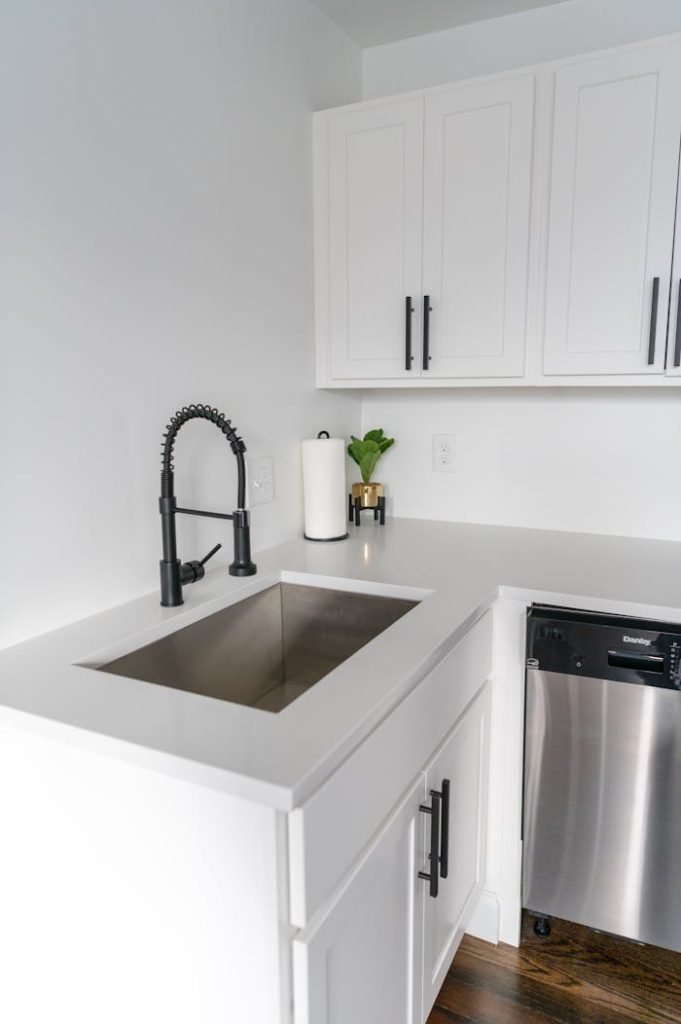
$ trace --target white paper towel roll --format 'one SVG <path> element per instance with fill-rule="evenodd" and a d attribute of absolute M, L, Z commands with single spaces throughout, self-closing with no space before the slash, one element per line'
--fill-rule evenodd
<path fill-rule="evenodd" d="M 345 454 L 345 441 L 340 438 L 320 437 L 316 439 L 302 441 L 305 537 L 312 540 L 338 540 L 347 536 L 346 513 Z"/>

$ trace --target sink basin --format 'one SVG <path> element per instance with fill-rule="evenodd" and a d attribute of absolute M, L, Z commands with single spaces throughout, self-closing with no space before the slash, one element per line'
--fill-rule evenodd
<path fill-rule="evenodd" d="M 279 583 L 156 641 L 99 666 L 100 671 L 136 679 L 277 713 L 418 604 L 418 601 L 289 583 Z"/>

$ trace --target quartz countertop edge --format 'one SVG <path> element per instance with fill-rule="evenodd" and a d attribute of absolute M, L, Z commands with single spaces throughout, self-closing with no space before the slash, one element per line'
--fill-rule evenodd
<path fill-rule="evenodd" d="M 347 541 L 324 545 L 298 538 L 258 554 L 258 575 L 242 581 L 228 576 L 225 565 L 216 565 L 200 584 L 186 588 L 185 606 L 163 610 L 156 592 L 0 651 L 0 726 L 20 728 L 287 811 L 300 804 L 315 791 L 498 598 L 562 605 L 681 622 L 681 544 L 677 542 L 407 519 L 389 519 L 385 528 L 371 522 L 353 531 Z M 279 581 L 282 577 L 318 585 L 421 597 L 421 603 L 277 715 L 263 711 L 98 671 L 90 665 L 147 643 Z"/>

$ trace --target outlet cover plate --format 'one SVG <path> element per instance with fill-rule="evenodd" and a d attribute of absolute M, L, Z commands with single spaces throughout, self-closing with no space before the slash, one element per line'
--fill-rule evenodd
<path fill-rule="evenodd" d="M 249 506 L 253 506 L 266 503 L 271 503 L 274 499 L 273 460 L 270 455 L 247 459 Z"/>
<path fill-rule="evenodd" d="M 452 473 L 456 472 L 456 439 L 454 434 L 434 434 L 432 437 L 432 451 L 433 471 Z"/>

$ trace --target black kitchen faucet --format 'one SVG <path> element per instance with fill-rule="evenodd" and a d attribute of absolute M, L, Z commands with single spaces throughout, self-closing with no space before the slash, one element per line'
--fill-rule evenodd
<path fill-rule="evenodd" d="M 246 479 L 244 457 L 246 446 L 229 420 L 216 409 L 206 405 L 197 404 L 184 407 L 173 416 L 167 426 L 163 444 L 160 508 L 162 524 L 163 557 L 160 563 L 161 606 L 178 606 L 183 604 L 182 586 L 203 579 L 205 563 L 221 548 L 221 544 L 216 545 L 201 561 L 180 562 L 177 556 L 176 543 L 175 514 L 179 513 L 232 520 L 234 533 L 234 560 L 229 567 L 229 573 L 234 576 L 249 576 L 256 573 L 257 568 L 251 559 L 250 544 L 250 518 L 245 506 Z M 180 429 L 187 421 L 198 418 L 205 419 L 215 424 L 226 437 L 237 460 L 238 482 L 237 507 L 233 514 L 220 513 L 177 507 L 174 489 L 174 443 Z"/>

